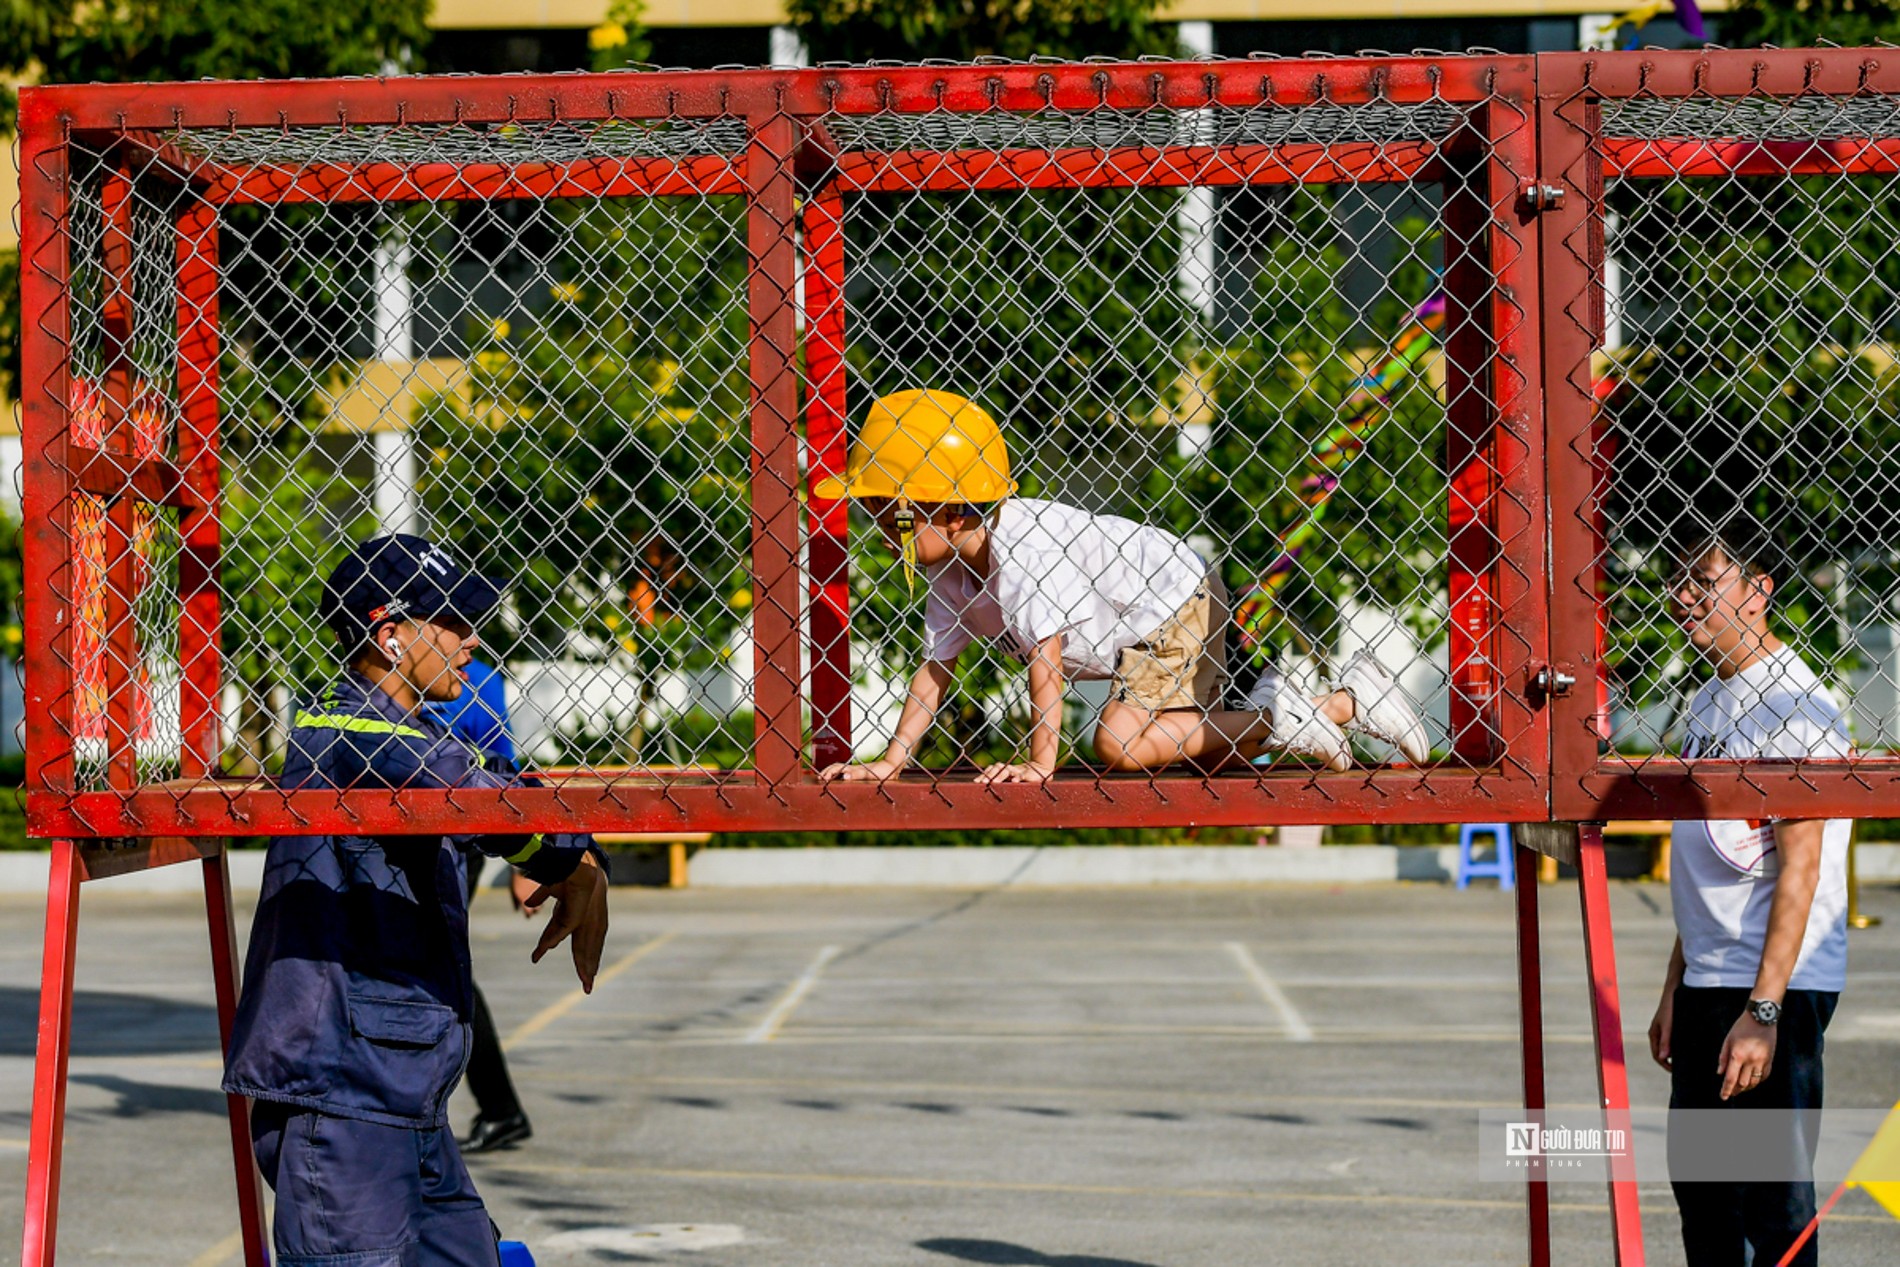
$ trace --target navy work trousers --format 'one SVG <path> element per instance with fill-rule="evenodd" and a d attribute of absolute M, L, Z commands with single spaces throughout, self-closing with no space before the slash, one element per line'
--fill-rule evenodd
<path fill-rule="evenodd" d="M 271 1102 L 254 1105 L 252 1132 L 260 1169 L 276 1195 L 273 1235 L 277 1267 L 500 1267 L 496 1232 L 448 1130 L 403 1128 L 326 1115 Z"/>
<path fill-rule="evenodd" d="M 1770 1072 L 1759 1086 L 1723 1102 L 1718 1062 L 1726 1036 L 1748 1006 L 1749 989 L 1680 987 L 1675 991 L 1671 1043 L 1671 1109 L 1802 1111 L 1764 1116 L 1759 1127 L 1764 1138 L 1749 1140 L 1749 1127 L 1743 1126 L 1734 1144 L 1763 1156 L 1785 1149 L 1789 1175 L 1810 1171 L 1823 1104 L 1823 1036 L 1838 1001 L 1838 993 L 1790 988 L 1784 997 Z M 1811 1177 L 1778 1182 L 1673 1182 L 1689 1267 L 1743 1267 L 1748 1246 L 1758 1267 L 1773 1267 L 1816 1213 L 1814 1185 Z M 1670 1137 L 1672 1178 L 1689 1171 L 1692 1152 L 1709 1153 L 1707 1124 L 1698 1129 L 1705 1141 L 1700 1148 L 1672 1123 Z M 1812 1267 L 1818 1260 L 1818 1231 L 1794 1260 L 1795 1267 Z M 1792 1120 L 1796 1137 L 1781 1138 Z"/>

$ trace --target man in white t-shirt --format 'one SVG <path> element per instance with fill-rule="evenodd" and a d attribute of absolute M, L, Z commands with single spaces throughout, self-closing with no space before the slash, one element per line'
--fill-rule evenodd
<path fill-rule="evenodd" d="M 883 780 L 908 765 L 947 691 L 957 659 L 974 640 L 990 641 L 1027 667 L 1033 721 L 1027 762 L 996 762 L 977 776 L 983 782 L 1046 782 L 1058 763 L 1064 684 L 1073 679 L 1109 680 L 1115 684 L 1094 736 L 1095 755 L 1112 770 L 1143 772 L 1182 762 L 1208 769 L 1275 749 L 1315 756 L 1336 771 L 1350 767 L 1344 727 L 1392 744 L 1416 764 L 1429 756 L 1425 730 L 1401 691 L 1367 654 L 1355 657 L 1341 670 L 1339 688 L 1315 700 L 1289 689 L 1276 677 L 1263 677 L 1243 710 L 1222 709 L 1227 597 L 1218 574 L 1181 539 L 1159 528 L 1050 501 L 1016 497 L 1001 433 L 986 411 L 962 397 L 936 391 L 907 391 L 879 399 L 852 445 L 845 476 L 818 481 L 817 497 L 855 497 L 864 503 L 909 571 L 921 569 L 927 578 L 925 663 L 914 675 L 893 739 L 882 757 L 867 763 L 836 763 L 820 779 Z"/>
<path fill-rule="evenodd" d="M 1677 822 L 1672 835 L 1671 896 L 1678 936 L 1650 1036 L 1653 1058 L 1672 1073 L 1670 1162 L 1689 1266 L 1744 1264 L 1749 1246 L 1756 1264 L 1777 1264 L 1815 1214 L 1811 1164 L 1823 1099 L 1822 1038 L 1844 984 L 1846 964 L 1846 863 L 1851 825 L 1845 820 L 1736 820 Z M 1851 752 L 1842 708 L 1809 666 L 1768 628 L 1776 564 L 1767 535 L 1749 521 L 1739 521 L 1690 545 L 1670 600 L 1688 639 L 1715 671 L 1692 702 L 1682 754 L 1687 759 L 1755 762 L 1841 759 Z M 1739 1152 L 1788 1176 L 1777 1182 L 1708 1181 Z M 1817 1239 L 1810 1238 L 1794 1263 L 1817 1262 Z M 1722 1109 L 1781 1110 L 1731 1119 Z"/>

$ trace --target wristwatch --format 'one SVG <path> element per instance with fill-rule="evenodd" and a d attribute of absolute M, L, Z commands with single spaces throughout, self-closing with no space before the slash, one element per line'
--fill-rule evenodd
<path fill-rule="evenodd" d="M 1770 999 L 1751 999 L 1747 1006 L 1748 1013 L 1757 1022 L 1765 1026 L 1773 1026 L 1777 1023 L 1781 1009 L 1781 1005 Z"/>

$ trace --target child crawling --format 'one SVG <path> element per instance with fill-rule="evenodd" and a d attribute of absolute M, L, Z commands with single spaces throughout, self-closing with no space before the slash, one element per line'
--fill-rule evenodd
<path fill-rule="evenodd" d="M 1093 737 L 1094 754 L 1112 771 L 1152 771 L 1183 762 L 1207 771 L 1272 750 L 1319 758 L 1329 770 L 1344 771 L 1352 764 L 1344 728 L 1390 743 L 1416 764 L 1429 756 L 1425 728 L 1398 688 L 1371 657 L 1361 652 L 1344 665 L 1335 690 L 1314 699 L 1291 689 L 1270 668 L 1254 686 L 1243 710 L 1221 709 L 1228 596 L 1218 573 L 1172 533 L 1120 517 L 1094 514 L 1056 502 L 1017 497 L 1001 432 L 985 410 L 959 396 L 937 391 L 905 391 L 877 400 L 850 451 L 845 477 L 819 480 L 815 496 L 860 500 L 910 572 L 920 568 L 927 579 L 925 661 L 914 676 L 893 738 L 882 757 L 868 763 L 836 763 L 819 774 L 823 781 L 887 780 L 909 764 L 946 694 L 958 656 L 976 639 L 992 640 L 1027 666 L 1032 714 L 1028 762 L 991 764 L 977 776 L 982 783 L 1047 781 L 1057 770 L 1065 680 L 1111 680 L 1114 685 Z"/>

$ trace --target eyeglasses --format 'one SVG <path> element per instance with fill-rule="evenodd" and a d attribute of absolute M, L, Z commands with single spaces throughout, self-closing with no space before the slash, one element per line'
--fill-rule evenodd
<path fill-rule="evenodd" d="M 1669 595 L 1687 606 L 1696 606 L 1715 597 L 1726 585 L 1732 574 L 1739 573 L 1739 569 L 1732 562 L 1714 574 L 1698 573 L 1692 570 L 1680 573 L 1670 582 Z"/>

